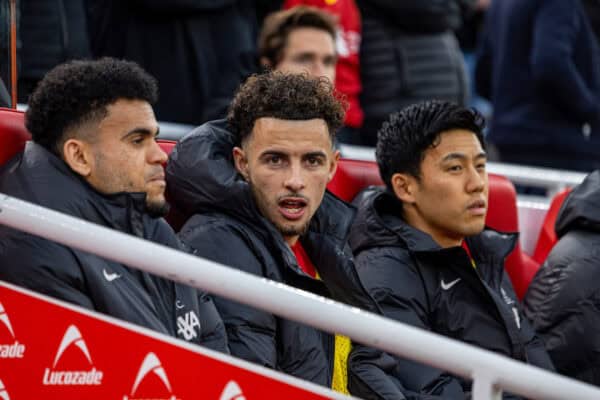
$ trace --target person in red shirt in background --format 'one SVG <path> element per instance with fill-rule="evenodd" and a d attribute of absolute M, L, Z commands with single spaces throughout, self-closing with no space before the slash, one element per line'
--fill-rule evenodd
<path fill-rule="evenodd" d="M 263 38 L 268 35 L 272 36 L 277 32 L 286 43 L 278 56 L 285 58 L 290 55 L 288 46 L 291 42 L 290 37 L 295 30 L 309 26 L 298 15 L 306 13 L 307 8 L 298 6 L 308 6 L 317 8 L 333 16 L 334 30 L 334 47 L 337 57 L 337 62 L 333 71 L 333 75 L 328 77 L 334 81 L 336 90 L 344 96 L 348 104 L 344 125 L 337 134 L 337 139 L 342 142 L 356 144 L 361 144 L 359 133 L 364 118 L 363 113 L 359 100 L 361 90 L 359 52 L 361 37 L 361 20 L 359 11 L 354 0 L 285 0 L 283 6 L 286 11 L 273 13 L 272 20 L 279 20 L 277 30 L 273 30 L 273 25 L 269 26 L 266 21 L 260 38 Z M 274 69 L 278 69 L 280 62 L 262 63 Z M 307 41 L 301 46 L 311 46 L 315 43 Z M 259 45 L 259 51 L 264 48 Z M 261 57 L 265 57 L 262 50 Z"/>

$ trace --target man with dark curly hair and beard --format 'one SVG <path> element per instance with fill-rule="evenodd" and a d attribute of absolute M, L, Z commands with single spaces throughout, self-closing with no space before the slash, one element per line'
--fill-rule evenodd
<path fill-rule="evenodd" d="M 374 311 L 375 304 L 358 281 L 346 239 L 354 214 L 352 208 L 326 191 L 326 186 L 335 173 L 339 152 L 333 149 L 333 139 L 344 118 L 344 108 L 332 93 L 331 83 L 325 78 L 313 79 L 303 75 L 272 73 L 252 77 L 242 86 L 232 102 L 227 120 L 215 121 L 201 126 L 180 141 L 174 151 L 167 167 L 168 189 L 176 207 L 190 217 L 180 232 L 180 237 L 195 254 L 244 271 Z M 224 320 L 232 354 L 250 361 L 341 391 L 346 391 L 346 361 L 350 346 L 348 338 L 329 334 L 226 299 L 215 298 L 216 305 Z"/>
<path fill-rule="evenodd" d="M 160 216 L 168 210 L 164 195 L 165 183 L 162 165 L 168 158 L 155 141 L 159 129 L 151 104 L 157 100 L 157 82 L 135 63 L 106 58 L 96 61 L 75 61 L 58 66 L 46 75 L 32 94 L 25 119 L 33 140 L 27 143 L 25 149 L 0 170 L 0 192 L 110 228 L 180 250 L 180 243 L 172 230 Z M 211 299 L 194 289 L 76 249 L 5 227 L 0 226 L 0 279 L 185 340 L 221 351 L 228 351 L 223 323 Z"/>

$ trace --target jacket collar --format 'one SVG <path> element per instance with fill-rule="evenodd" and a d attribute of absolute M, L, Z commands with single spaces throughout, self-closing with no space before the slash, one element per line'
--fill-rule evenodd
<path fill-rule="evenodd" d="M 379 246 L 393 246 L 406 248 L 410 253 L 433 253 L 442 255 L 456 251 L 459 247 L 449 248 L 443 248 L 433 240 L 431 236 L 407 224 L 401 217 L 402 204 L 392 194 L 381 188 L 369 188 L 359 194 L 354 203 L 358 208 L 358 215 L 349 237 L 350 244 L 355 254 L 362 249 Z M 518 235 L 511 233 L 502 233 L 486 228 L 482 233 L 465 239 L 475 261 L 487 261 L 492 258 L 505 258 L 515 246 Z"/>

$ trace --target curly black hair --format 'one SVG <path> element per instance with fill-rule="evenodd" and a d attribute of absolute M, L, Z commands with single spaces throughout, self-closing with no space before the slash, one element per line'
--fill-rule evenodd
<path fill-rule="evenodd" d="M 326 122 L 332 142 L 336 132 L 341 127 L 345 113 L 345 107 L 341 100 L 337 99 L 333 91 L 331 82 L 326 78 L 312 78 L 305 74 L 286 74 L 279 72 L 273 72 L 257 75 L 252 75 L 240 88 L 229 107 L 228 120 L 229 124 L 236 137 L 237 144 L 241 144 L 244 139 L 249 136 L 253 129 L 256 120 L 263 117 L 269 117 L 287 120 L 299 120 L 322 119 Z"/>
<path fill-rule="evenodd" d="M 312 28 L 324 31 L 331 35 L 334 41 L 336 40 L 337 26 L 335 19 L 332 15 L 315 7 L 300 5 L 289 9 L 275 12 L 268 15 L 265 19 L 258 40 L 258 53 L 260 58 L 266 58 L 269 62 L 271 67 L 274 69 L 283 57 L 284 50 L 287 45 L 287 40 L 290 33 L 295 30 L 301 28 Z"/>
<path fill-rule="evenodd" d="M 106 107 L 120 99 L 144 100 L 151 104 L 156 103 L 158 96 L 158 88 L 156 80 L 135 63 L 111 58 L 104 58 L 97 60 L 76 60 L 59 65 L 46 74 L 36 87 L 29 100 L 29 106 L 25 116 L 26 127 L 32 135 L 32 140 L 58 155 L 62 154 L 61 144 L 66 138 L 68 132 L 74 130 L 83 123 L 104 118 L 107 113 Z"/>
<path fill-rule="evenodd" d="M 391 176 L 396 173 L 407 173 L 418 179 L 420 178 L 420 166 L 427 149 L 437 145 L 440 134 L 447 131 L 457 129 L 463 129 L 474 133 L 485 150 L 485 144 L 483 134 L 485 123 L 483 116 L 476 110 L 462 107 L 450 102 L 433 100 L 423 102 L 409 106 L 399 112 L 391 114 L 389 118 L 378 131 L 378 139 L 376 147 L 376 158 L 381 176 L 389 190 L 393 190 L 391 184 Z"/>

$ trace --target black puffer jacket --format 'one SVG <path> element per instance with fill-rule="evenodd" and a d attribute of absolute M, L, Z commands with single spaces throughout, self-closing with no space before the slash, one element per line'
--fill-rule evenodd
<path fill-rule="evenodd" d="M 518 303 L 509 279 L 503 269 L 503 261 L 515 244 L 516 236 L 503 234 L 488 230 L 466 240 L 476 266 L 474 269 L 469 256 L 462 247 L 442 248 L 428 235 L 406 224 L 400 216 L 401 205 L 393 196 L 380 189 L 371 189 L 361 194 L 356 200 L 359 212 L 351 231 L 350 244 L 356 256 L 356 265 L 361 280 L 369 292 L 382 307 L 384 316 L 544 368 L 552 369 L 552 364 L 542 345 L 525 319 L 521 317 Z M 468 399 L 472 383 L 435 368 L 391 356 L 371 348 L 355 346 L 349 360 L 349 386 L 351 393 L 366 399 Z"/>
<path fill-rule="evenodd" d="M 90 58 L 91 54 L 89 42 L 85 0 L 28 0 L 19 2 L 19 39 L 21 45 L 19 49 L 19 102 L 26 103 L 29 95 L 37 83 L 49 70 L 62 63 L 73 59 Z"/>
<path fill-rule="evenodd" d="M 360 51 L 361 77 L 362 85 L 361 102 L 365 116 L 362 132 L 366 144 L 375 144 L 376 133 L 391 112 L 395 112 L 411 104 L 430 99 L 448 100 L 460 104 L 466 104 L 468 100 L 468 80 L 462 54 L 453 31 L 461 26 L 463 11 L 472 7 L 474 0 L 356 0 L 362 14 L 363 30 Z"/>
<path fill-rule="evenodd" d="M 264 0 L 134 0 L 130 1 L 114 0 L 88 0 L 89 5 L 91 49 L 94 57 L 107 56 L 135 61 L 158 80 L 160 98 L 154 108 L 158 119 L 189 124 L 199 124 L 213 118 L 220 118 L 224 115 L 236 89 L 248 75 L 256 70 L 255 51 L 258 26 L 257 9 Z"/>
<path fill-rule="evenodd" d="M 221 351 L 227 351 L 226 337 L 222 321 L 211 299 L 194 289 L 105 259 L 0 225 L 0 279 L 94 310 L 176 337 Z M 164 220 L 151 218 L 145 212 L 145 193 L 124 193 L 107 196 L 101 195 L 71 170 L 63 161 L 35 143 L 29 141 L 23 153 L 12 160 L 0 170 L 0 192 L 113 229 L 175 248 L 180 246 L 176 236 Z M 197 317 L 199 325 L 194 322 Z"/>
<path fill-rule="evenodd" d="M 205 124 L 183 138 L 172 152 L 167 169 L 167 181 L 171 197 L 179 200 L 176 204 L 185 214 L 192 215 L 180 232 L 180 238 L 198 255 L 247 272 L 364 308 L 375 310 L 375 304 L 359 282 L 346 240 L 355 211 L 333 195 L 327 194 L 312 220 L 309 230 L 301 239 L 302 245 L 316 267 L 322 280 L 312 279 L 299 268 L 294 255 L 277 229 L 259 213 L 248 185 L 235 170 L 232 161 L 233 137 L 228 133 L 225 120 Z M 333 367 L 334 337 L 310 327 L 280 318 L 272 314 L 221 298 L 214 299 L 225 322 L 232 354 L 325 386 L 330 386 Z"/>
<path fill-rule="evenodd" d="M 530 285 L 524 300 L 524 311 L 543 340 L 558 372 L 600 386 L 600 209 L 600 171 L 594 171 L 566 199 L 557 218 L 556 231 L 560 239 L 553 249 Z"/>

